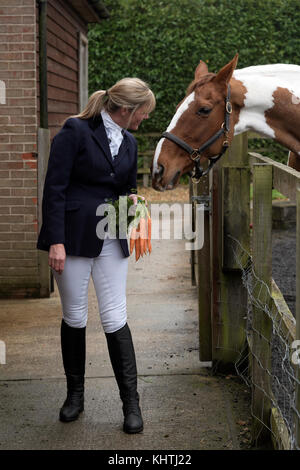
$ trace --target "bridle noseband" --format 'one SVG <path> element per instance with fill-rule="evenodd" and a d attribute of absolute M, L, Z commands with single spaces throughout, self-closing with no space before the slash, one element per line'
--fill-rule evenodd
<path fill-rule="evenodd" d="M 201 177 L 207 174 L 211 170 L 214 165 L 221 157 L 229 147 L 228 135 L 230 128 L 230 115 L 232 112 L 232 106 L 230 100 L 230 85 L 228 85 L 227 95 L 225 99 L 225 119 L 220 129 L 208 140 L 197 149 L 195 149 L 175 135 L 169 132 L 163 132 L 161 137 L 166 138 L 174 143 L 180 147 L 188 153 L 191 159 L 194 163 L 194 167 L 191 176 L 193 183 L 198 183 Z M 200 158 L 202 153 L 218 139 L 223 135 L 225 136 L 225 140 L 223 142 L 222 150 L 217 156 L 208 158 L 210 162 L 207 169 L 205 171 L 200 165 Z"/>

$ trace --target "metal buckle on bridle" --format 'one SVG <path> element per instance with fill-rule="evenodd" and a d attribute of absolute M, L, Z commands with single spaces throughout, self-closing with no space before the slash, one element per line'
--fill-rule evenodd
<path fill-rule="evenodd" d="M 226 112 L 229 114 L 233 113 L 232 112 L 232 106 L 230 101 L 226 101 Z"/>
<path fill-rule="evenodd" d="M 190 157 L 193 161 L 197 161 L 198 158 L 199 160 L 200 156 L 200 155 L 197 149 L 194 149 L 192 153 L 190 153 Z"/>

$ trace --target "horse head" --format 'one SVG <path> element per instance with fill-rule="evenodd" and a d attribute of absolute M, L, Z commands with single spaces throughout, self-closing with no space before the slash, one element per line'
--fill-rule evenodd
<path fill-rule="evenodd" d="M 191 172 L 194 168 L 196 158 L 198 164 L 207 159 L 211 160 L 224 150 L 224 143 L 228 146 L 233 136 L 233 125 L 231 125 L 232 116 L 228 116 L 228 131 L 224 129 L 226 112 L 231 115 L 231 103 L 227 104 L 228 100 L 228 86 L 237 63 L 238 54 L 216 74 L 209 73 L 206 63 L 201 60 L 195 71 L 194 79 L 187 89 L 186 96 L 177 106 L 176 112 L 163 136 L 158 143 L 156 149 L 152 164 L 152 185 L 154 189 L 162 191 L 166 189 L 174 189 L 178 183 L 181 175 Z"/>

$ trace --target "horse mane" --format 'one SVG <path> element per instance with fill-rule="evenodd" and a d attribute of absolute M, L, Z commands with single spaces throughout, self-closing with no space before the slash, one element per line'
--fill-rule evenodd
<path fill-rule="evenodd" d="M 195 79 L 189 86 L 187 89 L 186 93 L 187 95 L 193 92 L 195 89 L 196 88 L 212 80 L 216 75 L 215 73 L 209 73 L 205 75 L 204 75 L 199 79 Z"/>

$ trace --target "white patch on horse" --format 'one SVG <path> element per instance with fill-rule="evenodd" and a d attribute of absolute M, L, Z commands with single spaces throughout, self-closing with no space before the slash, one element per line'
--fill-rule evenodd
<path fill-rule="evenodd" d="M 293 93 L 292 96 L 292 104 L 297 105 L 300 103 L 300 98 Z"/>
<path fill-rule="evenodd" d="M 167 129 L 167 132 L 171 132 L 176 126 L 178 121 L 182 115 L 188 108 L 191 102 L 192 103 L 194 100 L 195 96 L 195 92 L 192 92 L 181 104 L 177 110 L 170 123 Z"/>
<path fill-rule="evenodd" d="M 167 129 L 167 132 L 171 132 L 176 126 L 178 121 L 182 115 L 188 108 L 190 104 L 194 101 L 195 96 L 195 92 L 193 92 L 189 95 L 188 95 L 178 108 L 169 125 Z M 152 172 L 153 178 L 155 174 L 159 172 L 158 165 L 158 160 L 161 150 L 162 145 L 165 139 L 166 138 L 162 138 L 158 143 L 156 149 L 153 161 L 153 170 Z"/>
<path fill-rule="evenodd" d="M 273 107 L 274 103 L 273 95 L 277 88 L 284 88 L 288 90 L 292 93 L 292 100 L 293 104 L 298 104 L 296 95 L 300 95 L 299 79 L 300 73 L 300 66 L 289 64 L 271 64 L 269 65 L 255 66 L 249 67 L 235 71 L 233 75 L 235 79 L 240 80 L 247 90 L 245 98 L 244 106 L 241 110 L 238 123 L 235 125 L 234 134 L 236 135 L 249 130 L 253 130 L 269 138 L 275 138 L 274 130 L 266 123 L 265 112 Z"/>
<path fill-rule="evenodd" d="M 162 145 L 164 140 L 166 140 L 163 138 L 161 139 L 160 139 L 156 147 L 155 153 L 154 157 L 153 162 L 152 176 L 154 177 L 156 173 L 160 172 L 159 171 L 157 162 L 160 154 Z"/>

